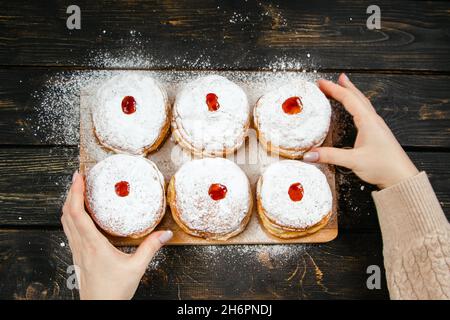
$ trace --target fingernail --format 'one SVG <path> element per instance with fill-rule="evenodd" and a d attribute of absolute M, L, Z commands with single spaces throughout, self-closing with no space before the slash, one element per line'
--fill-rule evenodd
<path fill-rule="evenodd" d="M 79 173 L 78 174 L 78 170 L 76 170 L 73 174 L 72 179 L 72 183 L 76 181 L 75 180 Z"/>
<path fill-rule="evenodd" d="M 304 154 L 303 159 L 303 161 L 308 162 L 317 162 L 319 159 L 319 153 L 314 151 L 310 152 L 308 152 Z"/>
<path fill-rule="evenodd" d="M 173 236 L 173 232 L 170 230 L 166 230 L 158 238 L 161 244 L 164 244 L 170 240 Z"/>
<path fill-rule="evenodd" d="M 348 76 L 344 73 L 342 73 L 342 77 L 344 81 L 349 81 L 349 80 Z"/>

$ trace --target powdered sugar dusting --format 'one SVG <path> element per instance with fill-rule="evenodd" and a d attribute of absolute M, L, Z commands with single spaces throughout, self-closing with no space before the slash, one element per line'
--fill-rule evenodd
<path fill-rule="evenodd" d="M 204 150 L 209 153 L 221 152 L 225 149 L 232 149 L 241 145 L 245 135 L 245 129 L 249 120 L 249 107 L 248 100 L 245 93 L 241 88 L 222 76 L 212 75 L 199 78 L 187 84 L 176 97 L 173 113 L 176 125 L 181 135 L 192 145 L 197 149 Z M 220 106 L 218 110 L 210 112 L 205 102 L 208 93 L 214 93 L 218 98 Z"/>
<path fill-rule="evenodd" d="M 179 211 L 181 220 L 190 228 L 195 230 L 213 233 L 226 233 L 231 232 L 237 229 L 248 212 L 250 203 L 250 192 L 248 179 L 242 170 L 234 163 L 226 159 L 220 158 L 206 158 L 204 159 L 194 160 L 183 165 L 175 175 L 176 204 Z M 209 187 L 215 183 L 219 183 L 227 187 L 227 192 L 225 198 L 218 201 L 212 200 L 208 193 Z"/>
<path fill-rule="evenodd" d="M 254 117 L 259 129 L 267 141 L 275 145 L 292 149 L 300 149 L 309 148 L 315 145 L 322 143 L 328 132 L 331 116 L 331 107 L 328 100 L 315 84 L 305 81 L 297 80 L 267 93 L 262 96 L 258 102 Z M 286 114 L 281 107 L 284 101 L 291 97 L 299 97 L 303 107 L 302 111 L 296 114 Z"/>
<path fill-rule="evenodd" d="M 256 262 L 268 269 L 272 269 L 290 265 L 296 265 L 300 254 L 304 253 L 309 245 L 285 245 L 242 245 L 220 246 L 192 246 L 174 247 L 164 247 L 159 250 L 147 267 L 147 271 L 162 270 L 172 270 L 171 264 L 178 263 L 179 259 L 183 259 L 187 257 L 193 261 L 197 261 L 207 268 L 214 269 L 225 264 L 234 268 L 249 267 Z M 120 250 L 129 254 L 133 254 L 137 248 L 133 247 L 121 247 Z M 191 268 L 191 276 L 195 276 L 195 272 Z M 184 254 L 180 255 L 180 248 Z"/>
<path fill-rule="evenodd" d="M 293 80 L 301 78 L 308 81 L 314 81 L 322 76 L 329 79 L 330 75 L 309 72 L 320 67 L 312 57 L 284 55 L 262 57 L 258 61 L 258 70 L 250 72 L 238 70 L 240 68 L 248 68 L 247 64 L 248 58 L 237 62 L 233 65 L 221 65 L 219 61 L 223 61 L 210 54 L 210 50 L 197 49 L 186 53 L 175 53 L 166 59 L 160 57 L 156 58 L 146 50 L 142 50 L 145 46 L 141 45 L 142 41 L 148 41 L 140 38 L 138 33 L 130 34 L 137 45 L 118 50 L 94 50 L 86 58 L 85 65 L 100 69 L 105 68 L 111 70 L 97 70 L 85 71 L 73 70 L 61 72 L 49 72 L 50 75 L 43 88 L 33 94 L 36 116 L 27 119 L 31 124 L 32 133 L 41 139 L 44 143 L 60 145 L 77 145 L 79 141 L 79 120 L 80 92 L 90 88 L 96 88 L 113 76 L 119 73 L 144 73 L 162 83 L 168 92 L 169 100 L 173 103 L 176 92 L 185 84 L 199 77 L 214 74 L 223 75 L 241 87 L 247 94 L 250 106 L 253 106 L 256 101 L 262 94 L 286 84 Z M 174 171 L 180 164 L 162 159 L 157 163 L 168 180 L 170 173 Z M 61 186 L 61 200 L 70 185 L 69 175 L 54 179 L 54 183 Z M 109 154 L 100 151 L 94 158 L 99 161 Z M 150 155 L 151 158 L 160 156 L 160 151 Z M 228 69 L 232 71 L 214 71 L 210 68 L 219 69 Z M 68 148 L 68 153 L 72 156 L 74 148 Z M 161 148 L 170 147 L 168 140 Z M 105 30 L 105 34 L 110 34 L 110 30 Z"/>
<path fill-rule="evenodd" d="M 261 95 L 268 91 L 276 89 L 281 85 L 302 79 L 313 79 L 312 75 L 295 72 L 278 72 L 274 73 L 269 71 L 264 72 L 206 71 L 120 71 L 120 73 L 140 73 L 155 78 L 166 88 L 170 101 L 173 102 L 177 93 L 188 83 L 197 78 L 218 73 L 230 79 L 241 87 L 247 94 L 249 102 L 252 106 Z M 228 155 L 227 158 L 238 163 L 248 177 L 253 191 L 257 180 L 263 171 L 269 164 L 278 159 L 269 155 L 256 140 L 255 130 L 248 130 L 249 135 L 244 148 L 238 149 L 236 153 Z M 149 154 L 149 158 L 156 164 L 163 174 L 167 182 L 183 164 L 191 159 L 173 139 L 167 139 L 157 151 Z M 109 155 L 99 144 L 92 133 L 92 123 L 89 112 L 81 112 L 83 138 L 81 154 L 83 164 L 97 163 Z M 266 233 L 262 228 L 254 211 L 247 227 L 244 232 L 228 240 L 229 243 L 273 243 L 278 241 Z M 198 239 L 190 240 L 189 236 L 178 229 L 174 232 L 182 232 L 176 243 L 196 243 L 207 244 L 208 240 Z M 83 110 L 88 110 L 87 106 L 92 104 L 92 94 L 86 93 L 81 100 L 81 106 Z M 320 234 L 296 240 L 295 241 L 307 242 L 324 241 Z M 169 221 L 163 220 L 161 228 L 171 228 L 173 222 L 169 214 Z M 335 219 L 331 219 L 330 229 L 336 228 Z M 95 92 L 95 89 L 89 92 Z M 327 168 L 323 169 L 328 172 Z"/>
<path fill-rule="evenodd" d="M 141 154 L 147 148 L 153 145 L 158 138 L 164 125 L 167 121 L 167 95 L 160 85 L 150 77 L 146 76 L 142 73 L 123 73 L 112 78 L 104 83 L 96 92 L 92 111 L 94 126 L 97 134 L 105 144 L 117 150 L 123 151 L 133 154 Z M 122 99 L 126 96 L 132 96 L 136 101 L 136 111 L 131 114 L 125 114 L 122 110 L 121 105 Z"/>
<path fill-rule="evenodd" d="M 49 76 L 42 89 L 32 94 L 34 101 L 36 116 L 27 119 L 32 125 L 32 133 L 44 143 L 64 145 L 77 145 L 79 141 L 79 108 L 81 91 L 100 86 L 108 79 L 119 73 L 135 73 L 141 71 L 128 71 L 96 70 L 84 71 L 75 70 L 59 72 Z M 303 73 L 287 71 L 286 70 L 307 70 L 301 61 L 282 57 L 274 58 L 267 62 L 266 71 L 255 72 L 239 71 L 233 71 L 217 72 L 205 70 L 209 68 L 211 57 L 203 55 L 193 59 L 187 56 L 180 56 L 174 59 L 189 69 L 201 69 L 197 71 L 147 71 L 149 76 L 155 78 L 158 82 L 163 83 L 173 103 L 175 93 L 182 85 L 199 77 L 211 74 L 221 74 L 237 84 L 245 90 L 251 107 L 260 96 L 268 91 L 289 83 L 292 80 L 300 77 L 308 81 L 314 81 L 323 76 L 309 72 Z M 150 57 L 132 52 L 115 56 L 108 52 L 93 52 L 92 57 L 88 58 L 87 64 L 100 68 L 130 68 L 149 69 L 172 65 L 166 61 L 154 60 Z"/>
<path fill-rule="evenodd" d="M 165 208 L 164 185 L 163 177 L 155 165 L 150 161 L 140 157 L 119 154 L 111 156 L 96 164 L 88 173 L 86 178 L 87 192 L 87 199 L 97 221 L 102 228 L 109 230 L 118 235 L 125 236 L 142 232 L 156 224 Z M 130 187 L 130 192 L 128 196 L 120 197 L 115 193 L 115 184 L 121 181 L 125 181 L 129 183 Z"/>
<path fill-rule="evenodd" d="M 304 228 L 309 227 L 317 223 L 331 211 L 332 207 L 332 194 L 325 175 L 319 169 L 313 165 L 293 160 L 284 160 L 273 164 L 267 168 L 263 175 L 263 181 L 259 192 L 263 206 L 268 216 L 275 220 L 278 224 L 288 226 L 299 228 Z M 288 191 L 291 184 L 300 182 L 304 190 L 302 201 L 292 201 L 289 196 Z"/>
<path fill-rule="evenodd" d="M 60 72 L 49 77 L 42 90 L 32 94 L 35 101 L 37 116 L 33 118 L 32 127 L 33 133 L 41 139 L 43 143 L 66 145 L 76 145 L 79 143 L 80 105 L 80 94 L 83 89 L 99 85 L 113 74 L 109 71 L 73 71 L 69 72 Z"/>

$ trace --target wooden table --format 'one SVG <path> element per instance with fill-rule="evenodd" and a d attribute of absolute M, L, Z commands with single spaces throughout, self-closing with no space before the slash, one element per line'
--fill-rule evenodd
<path fill-rule="evenodd" d="M 140 1 L 76 1 L 82 12 L 82 29 L 69 31 L 66 27 L 66 1 L 31 2 L 18 0 L 0 2 L 0 299 L 75 299 L 79 295 L 66 287 L 67 270 L 71 257 L 60 223 L 62 201 L 73 171 L 78 167 L 78 145 L 42 140 L 50 132 L 32 130 L 36 115 L 36 102 L 31 93 L 41 90 L 48 79 L 57 72 L 91 69 L 86 57 L 96 50 L 120 51 L 130 47 L 130 29 L 146 40 L 141 45 L 158 63 L 152 67 L 159 69 L 184 69 L 186 65 L 180 55 L 192 60 L 210 58 L 209 69 L 265 70 L 276 57 L 306 61 L 309 52 L 312 69 L 335 75 L 343 71 L 366 93 L 419 168 L 427 172 L 448 218 L 450 210 L 450 3 L 443 1 L 377 1 L 382 13 L 382 30 L 367 30 L 366 25 L 368 2 L 356 1 L 293 1 L 288 4 L 263 1 L 161 1 L 157 3 Z M 383 265 L 381 234 L 370 193 L 374 189 L 349 173 L 338 168 L 336 177 L 339 184 L 339 237 L 331 243 L 283 246 L 167 247 L 158 255 L 143 279 L 135 297 L 156 299 L 201 298 L 321 299 L 364 298 L 370 299 L 389 298 L 384 275 L 381 290 L 369 290 L 366 286 L 368 265 Z M 338 145 L 350 146 L 355 133 L 349 117 L 344 117 L 344 131 Z"/>

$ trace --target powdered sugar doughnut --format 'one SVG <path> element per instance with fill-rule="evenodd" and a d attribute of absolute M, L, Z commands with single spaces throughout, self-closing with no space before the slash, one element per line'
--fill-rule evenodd
<path fill-rule="evenodd" d="M 301 236 L 316 232 L 327 224 L 332 210 L 332 194 L 325 175 L 319 169 L 313 165 L 294 160 L 284 160 L 273 164 L 268 167 L 260 178 L 257 185 L 257 205 L 258 213 L 265 228 L 271 233 L 282 238 L 292 238 Z"/>
<path fill-rule="evenodd" d="M 92 217 L 100 227 L 111 235 L 135 238 L 139 238 L 151 232 L 162 219 L 166 207 L 163 176 L 153 162 L 142 157 L 120 154 L 109 157 L 101 161 L 89 170 L 86 177 L 86 205 Z"/>
<path fill-rule="evenodd" d="M 192 235 L 209 239 L 225 240 L 236 235 L 245 229 L 251 215 L 252 200 L 249 182 L 243 171 L 232 161 L 222 158 L 205 158 L 198 160 L 194 160 L 184 164 L 171 179 L 168 189 L 168 200 L 174 220 L 184 231 Z"/>
<path fill-rule="evenodd" d="M 329 129 L 331 114 L 331 107 L 329 101 L 316 85 L 306 81 L 298 80 L 265 94 L 258 100 L 254 109 L 254 121 L 258 134 L 259 139 L 264 148 L 270 151 L 292 159 L 301 158 L 305 152 L 311 149 L 312 147 L 321 145 L 326 137 Z"/>
<path fill-rule="evenodd" d="M 244 91 L 238 86 L 224 77 L 214 75 L 199 78 L 186 85 L 177 96 L 174 106 L 172 121 L 172 130 L 175 140 L 184 148 L 197 155 L 222 156 L 233 152 L 242 145 L 249 126 L 249 107 L 247 97 Z"/>
<path fill-rule="evenodd" d="M 157 148 L 164 139 L 170 126 L 169 113 L 170 109 L 166 92 L 154 79 L 139 73 L 126 73 L 114 77 L 107 81 L 97 90 L 92 108 L 94 131 L 100 143 L 107 148 L 117 152 L 139 155 L 152 151 Z"/>

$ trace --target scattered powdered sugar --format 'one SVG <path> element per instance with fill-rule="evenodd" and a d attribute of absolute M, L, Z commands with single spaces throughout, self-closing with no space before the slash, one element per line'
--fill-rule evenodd
<path fill-rule="evenodd" d="M 242 267 L 242 264 L 253 264 L 255 260 L 259 262 L 262 265 L 270 269 L 287 265 L 292 264 L 292 259 L 298 258 L 299 253 L 303 252 L 308 245 L 293 245 L 285 244 L 283 245 L 247 245 L 215 246 L 210 246 L 192 247 L 192 256 L 196 256 L 201 260 L 209 267 L 213 267 L 225 264 L 231 266 Z"/>
<path fill-rule="evenodd" d="M 194 80 L 188 83 L 177 95 L 173 110 L 175 121 L 178 129 L 183 138 L 197 149 L 205 150 L 209 153 L 221 152 L 225 149 L 232 149 L 241 145 L 245 136 L 245 129 L 249 120 L 249 105 L 247 97 L 244 91 L 238 86 L 224 77 L 216 75 L 209 75 Z M 205 100 L 208 93 L 212 93 L 217 96 L 220 107 L 215 111 L 209 111 Z"/>
<path fill-rule="evenodd" d="M 167 121 L 167 109 L 168 99 L 164 89 L 153 79 L 141 73 L 122 73 L 105 82 L 96 92 L 93 103 L 95 107 L 92 111 L 95 130 L 96 133 L 104 143 L 113 149 L 122 151 L 133 154 L 139 154 L 144 153 L 145 149 L 153 145 L 161 133 L 161 131 Z M 136 102 L 136 111 L 130 114 L 125 114 L 121 107 L 122 99 L 126 96 L 132 96 Z"/>
<path fill-rule="evenodd" d="M 205 158 L 188 162 L 183 165 L 175 175 L 176 204 L 182 221 L 191 229 L 213 233 L 228 233 L 238 229 L 242 221 L 248 212 L 250 201 L 250 192 L 248 179 L 243 171 L 232 161 L 222 158 Z M 218 201 L 213 200 L 209 195 L 208 191 L 211 184 L 219 183 L 223 185 L 227 188 L 227 192 L 224 198 Z"/>
<path fill-rule="evenodd" d="M 297 245 L 283 244 L 285 245 L 238 245 L 196 246 L 170 247 L 166 246 L 160 249 L 155 255 L 147 267 L 147 271 L 154 271 L 158 269 L 174 270 L 169 265 L 174 263 L 178 263 L 178 259 L 180 259 L 180 248 L 183 255 L 194 261 L 198 261 L 207 268 L 215 269 L 220 266 L 221 268 L 225 264 L 230 267 L 240 268 L 247 264 L 249 266 L 258 263 L 269 269 L 278 268 L 287 265 L 295 265 L 299 256 L 308 249 L 309 244 Z M 120 247 L 119 249 L 125 253 L 132 254 L 136 252 L 136 247 Z"/>
<path fill-rule="evenodd" d="M 163 178 L 156 166 L 152 162 L 141 157 L 118 154 L 109 157 L 95 165 L 88 173 L 86 178 L 87 194 L 87 198 L 91 209 L 96 220 L 101 227 L 118 235 L 125 236 L 142 232 L 151 227 L 158 221 L 165 207 L 164 184 Z M 124 197 L 118 196 L 115 191 L 115 183 L 125 181 L 129 183 L 129 194 Z"/>
<path fill-rule="evenodd" d="M 308 148 L 322 143 L 328 132 L 331 116 L 331 107 L 329 101 L 316 85 L 310 82 L 299 80 L 295 80 L 288 84 L 266 93 L 258 101 L 254 116 L 255 122 L 267 141 L 274 145 L 290 149 L 301 149 Z M 299 97 L 302 103 L 303 109 L 297 114 L 286 114 L 281 107 L 284 101 L 291 97 Z"/>
<path fill-rule="evenodd" d="M 259 3 L 257 4 L 264 10 L 262 14 L 263 16 L 267 16 L 271 18 L 272 20 L 272 28 L 278 28 L 287 26 L 287 19 L 283 16 L 279 6 L 277 3 L 276 5 Z"/>
<path fill-rule="evenodd" d="M 166 260 L 166 248 L 160 248 L 162 249 L 158 250 L 148 265 L 146 270 L 148 271 L 152 271 L 158 269 L 162 263 Z M 136 251 L 137 247 L 133 247 L 125 246 L 123 247 L 119 247 L 118 249 L 123 252 L 127 254 L 134 254 Z"/>
<path fill-rule="evenodd" d="M 293 262 L 289 260 L 298 256 L 299 252 L 302 252 L 307 245 L 260 245 L 244 246 L 237 245 L 233 246 L 205 246 L 201 252 L 207 256 L 211 257 L 210 263 L 215 263 L 220 264 L 222 261 L 228 264 L 238 263 L 244 263 L 247 261 L 250 263 L 256 259 L 264 266 L 271 268 L 291 263 Z"/>
<path fill-rule="evenodd" d="M 229 21 L 230 23 L 234 24 L 238 23 L 242 23 L 246 22 L 250 20 L 250 17 L 237 12 L 233 12 L 233 13 Z"/>
<path fill-rule="evenodd" d="M 33 133 L 41 139 L 43 143 L 63 145 L 75 145 L 79 143 L 80 119 L 80 96 L 82 89 L 97 86 L 113 74 L 109 71 L 71 71 L 69 72 L 61 72 L 53 75 L 48 78 L 42 90 L 34 92 L 32 96 L 36 101 L 36 116 L 29 120 L 32 124 Z"/>
<path fill-rule="evenodd" d="M 297 73 L 300 69 L 302 72 L 306 72 L 306 69 L 307 65 L 301 60 L 285 58 L 281 57 L 277 57 L 270 61 L 267 65 L 267 69 L 268 69 L 275 73 L 276 72 L 282 72 L 291 70 L 293 71 L 297 71 Z"/>
<path fill-rule="evenodd" d="M 261 187 L 259 193 L 262 203 L 267 215 L 281 225 L 290 226 L 298 228 L 305 228 L 316 224 L 332 210 L 332 194 L 325 175 L 319 169 L 313 165 L 293 160 L 283 160 L 270 165 L 263 174 Z M 301 201 L 292 201 L 289 196 L 288 191 L 290 186 L 295 183 L 301 183 L 304 191 L 303 197 Z"/>
<path fill-rule="evenodd" d="M 88 53 L 86 60 L 86 64 L 95 68 L 112 69 L 133 69 L 137 70 L 150 69 L 169 69 L 173 68 L 200 69 L 206 69 L 211 67 L 211 60 L 215 58 L 207 54 L 207 48 L 198 48 L 194 51 L 186 52 L 181 52 L 173 55 L 169 58 L 155 58 L 152 54 L 148 52 L 148 46 L 152 45 L 151 40 L 142 38 L 139 32 L 131 30 L 130 33 L 131 38 L 126 41 L 130 44 L 124 49 L 113 51 L 111 49 L 105 50 L 97 49 Z"/>

